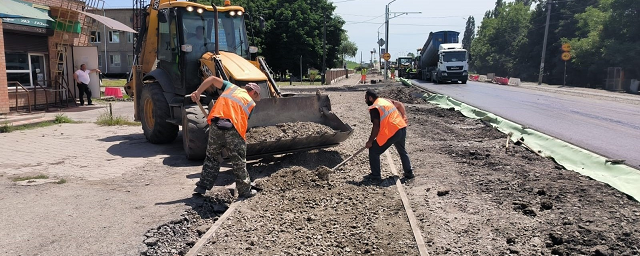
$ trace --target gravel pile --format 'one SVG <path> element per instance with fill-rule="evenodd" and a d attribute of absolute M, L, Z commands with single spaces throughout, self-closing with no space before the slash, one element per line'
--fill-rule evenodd
<path fill-rule="evenodd" d="M 322 124 L 310 122 L 296 122 L 292 123 L 287 123 L 277 124 L 276 126 L 258 127 L 251 128 L 248 132 L 246 138 L 248 144 L 279 140 L 300 137 L 319 136 L 325 134 L 335 134 L 335 131 L 331 128 Z"/>
<path fill-rule="evenodd" d="M 377 90 L 378 96 L 383 98 L 392 99 L 403 103 L 414 104 L 424 104 L 428 102 L 421 98 L 424 92 L 414 88 L 410 88 L 401 86 L 388 86 Z"/>

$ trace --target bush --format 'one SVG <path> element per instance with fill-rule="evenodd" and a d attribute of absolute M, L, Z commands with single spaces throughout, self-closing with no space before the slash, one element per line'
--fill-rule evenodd
<path fill-rule="evenodd" d="M 103 126 L 122 126 L 126 125 L 133 126 L 137 126 L 141 124 L 137 122 L 129 121 L 126 117 L 120 116 L 113 116 L 112 114 L 108 113 L 102 113 L 98 118 L 96 122 L 96 124 Z"/>

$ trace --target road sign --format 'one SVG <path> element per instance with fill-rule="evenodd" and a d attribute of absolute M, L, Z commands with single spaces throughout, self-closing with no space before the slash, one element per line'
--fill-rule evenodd
<path fill-rule="evenodd" d="M 383 46 L 385 44 L 385 40 L 381 38 L 380 38 L 378 42 L 377 42 L 379 46 Z"/>
<path fill-rule="evenodd" d="M 567 61 L 571 59 L 571 54 L 568 52 L 564 52 L 561 57 L 563 59 L 561 60 Z"/>
<path fill-rule="evenodd" d="M 391 57 L 392 56 L 388 53 L 385 53 L 383 56 L 383 60 L 384 58 L 387 62 Z"/>
<path fill-rule="evenodd" d="M 566 52 L 572 51 L 571 50 L 571 45 L 568 43 L 566 43 L 562 45 L 562 50 Z"/>

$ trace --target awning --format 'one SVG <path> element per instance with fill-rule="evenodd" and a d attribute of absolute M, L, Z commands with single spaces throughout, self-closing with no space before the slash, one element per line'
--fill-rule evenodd
<path fill-rule="evenodd" d="M 84 14 L 94 19 L 108 27 L 112 29 L 117 30 L 128 32 L 136 33 L 138 32 L 128 26 L 120 22 L 104 16 L 86 12 L 80 11 L 79 12 Z"/>
<path fill-rule="evenodd" d="M 0 0 L 0 18 L 29 18 L 36 19 L 53 21 L 53 19 L 47 15 L 47 13 L 33 7 L 25 3 L 11 0 Z"/>

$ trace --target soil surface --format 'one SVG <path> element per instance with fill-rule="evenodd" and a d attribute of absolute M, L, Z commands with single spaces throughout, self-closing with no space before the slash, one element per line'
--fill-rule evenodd
<path fill-rule="evenodd" d="M 416 178 L 402 181 L 430 255 L 640 255 L 640 204 L 613 188 L 569 170 L 518 145 L 505 146 L 506 136 L 479 120 L 468 119 L 456 111 L 438 108 L 413 97 L 419 91 L 396 84 L 392 86 L 376 86 L 381 96 L 405 102 L 409 120 L 406 143 Z M 365 145 L 371 126 L 363 98 L 365 87 L 351 88 L 327 91 L 332 101 L 332 109 L 343 121 L 354 127 L 354 133 L 349 139 L 334 148 L 272 157 L 248 163 L 247 167 L 259 193 L 254 197 L 239 202 L 236 211 L 220 227 L 199 252 L 203 255 L 349 255 L 366 254 L 389 255 L 420 255 L 391 171 L 383 154 L 382 159 L 382 183 L 362 178 L 370 171 L 366 152 L 355 157 L 324 180 L 316 171 L 331 168 Z M 161 248 L 150 246 L 146 253 L 150 255 L 182 255 L 232 201 L 224 192 L 208 194 L 203 204 L 173 221 L 147 232 L 146 242 L 164 243 Z M 390 152 L 398 170 L 402 166 L 393 147 Z"/>
<path fill-rule="evenodd" d="M 278 124 L 274 126 L 258 127 L 251 128 L 247 133 L 247 143 L 249 144 L 270 141 L 275 141 L 285 139 L 290 139 L 300 137 L 319 136 L 325 134 L 334 134 L 335 132 L 332 128 L 318 123 L 308 122 L 296 122 L 294 123 L 286 123 Z"/>

